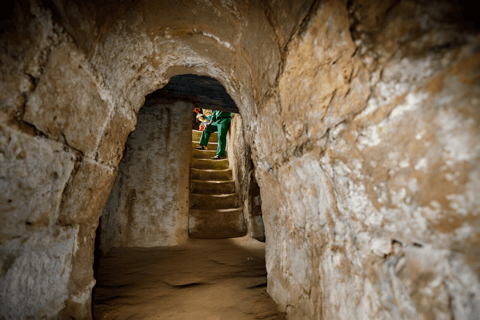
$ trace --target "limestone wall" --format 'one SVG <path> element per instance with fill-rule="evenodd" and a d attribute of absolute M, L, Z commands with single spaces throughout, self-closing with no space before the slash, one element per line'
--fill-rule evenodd
<path fill-rule="evenodd" d="M 258 118 L 252 122 L 255 132 L 251 141 L 256 171 L 259 181 L 267 240 L 268 293 L 286 309 L 290 319 L 478 319 L 480 314 L 479 253 L 480 129 L 480 62 L 478 34 L 449 14 L 455 7 L 448 3 L 403 1 L 397 2 L 353 1 L 350 8 L 338 1 L 321 1 L 316 4 L 299 32 L 288 45 L 277 89 L 260 104 Z"/>
<path fill-rule="evenodd" d="M 53 21 L 51 12 L 35 2 L 22 2 L 18 1 L 6 14 L 11 20 L 1 22 L 5 27 L 0 38 L 1 79 L 0 90 L 0 304 L 0 316 L 9 319 L 52 318 L 70 315 L 79 319 L 90 317 L 90 294 L 95 283 L 92 269 L 95 232 L 101 212 L 115 177 L 115 169 L 99 161 L 96 156 L 100 135 L 114 107 L 112 96 L 100 83 L 89 63 L 77 50 L 71 38 Z"/>
<path fill-rule="evenodd" d="M 1 263 L 0 286 L 0 316 L 13 319 L 69 317 L 86 320 L 91 317 L 91 291 L 95 283 L 93 276 L 93 252 L 98 221 L 114 182 L 127 137 L 136 125 L 136 114 L 144 103 L 146 95 L 164 86 L 171 75 L 186 73 L 206 74 L 223 81 L 232 93 L 233 81 L 225 71 L 230 60 L 228 42 L 221 42 L 207 30 L 192 37 L 180 29 L 170 36 L 168 27 L 172 12 L 179 14 L 185 11 L 176 9 L 157 11 L 165 7 L 140 4 L 136 9 L 130 8 L 131 2 L 127 0 L 115 8 L 103 7 L 104 3 L 86 1 L 80 6 L 70 2 L 25 0 L 2 6 L 2 32 L 0 36 L 0 118 L 1 126 L 0 233 Z M 212 21 L 211 16 L 217 9 L 209 4 L 203 16 L 203 21 Z M 158 26 L 159 38 L 146 31 L 152 26 Z M 142 12 L 148 12 L 150 19 L 138 24 Z M 213 28 L 223 30 L 218 24 L 225 24 L 221 18 Z"/>
<path fill-rule="evenodd" d="M 119 167 L 119 173 L 102 214 L 100 226 L 100 247 L 103 253 L 114 247 L 145 247 L 178 245 L 184 243 L 188 238 L 189 194 L 189 171 L 191 140 L 191 116 L 192 104 L 180 101 L 172 104 L 165 104 L 150 98 L 138 112 L 136 129 L 128 137 L 124 154 Z"/>
<path fill-rule="evenodd" d="M 232 120 L 227 137 L 227 155 L 229 160 L 229 164 L 232 171 L 236 186 L 236 191 L 239 195 L 243 209 L 245 223 L 247 227 L 247 231 L 250 236 L 264 242 L 265 238 L 264 228 L 261 210 L 261 200 L 259 188 L 255 176 L 254 167 L 251 158 L 251 152 L 248 144 L 245 140 L 242 118 L 239 114 L 232 114 Z"/>

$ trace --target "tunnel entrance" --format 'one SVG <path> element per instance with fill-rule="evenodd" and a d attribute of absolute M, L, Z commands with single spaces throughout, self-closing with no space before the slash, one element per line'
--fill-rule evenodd
<path fill-rule="evenodd" d="M 237 140 L 244 140 L 242 135 L 234 134 L 229 130 L 232 121 L 241 121 L 238 108 L 221 83 L 217 80 L 209 77 L 189 74 L 174 76 L 166 86 L 159 91 L 159 95 L 168 99 L 180 99 L 191 102 L 196 112 L 193 117 L 192 146 L 190 154 L 190 168 L 189 225 L 188 233 L 190 237 L 199 238 L 225 238 L 242 236 L 246 234 L 246 229 L 240 195 L 237 191 L 233 171 L 234 162 L 230 163 L 229 158 L 225 151 L 227 147 L 226 142 L 229 141 L 229 153 L 231 157 L 240 152 Z M 203 113 L 213 121 L 210 128 L 203 130 L 206 125 L 199 125 L 199 118 Z M 200 143 L 204 144 L 205 150 L 199 150 Z M 225 159 L 212 159 L 220 156 Z"/>
<path fill-rule="evenodd" d="M 136 129 L 128 138 L 116 181 L 104 209 L 100 224 L 99 247 L 101 252 L 107 252 L 110 248 L 139 246 L 144 247 L 177 245 L 185 243 L 190 233 L 193 237 L 210 238 L 223 238 L 248 234 L 257 239 L 264 239 L 263 224 L 260 207 L 260 193 L 255 179 L 250 150 L 244 141 L 242 119 L 235 103 L 218 80 L 209 77 L 187 74 L 172 77 L 170 82 L 163 88 L 147 96 L 144 105 L 138 113 Z M 193 109 L 204 110 L 208 109 L 228 117 L 227 136 L 223 154 L 227 159 L 215 160 L 209 159 L 215 155 L 218 143 L 217 133 L 212 134 L 207 150 L 195 150 L 202 132 L 191 130 L 196 124 Z"/>
<path fill-rule="evenodd" d="M 136 129 L 128 137 L 116 180 L 104 209 L 97 232 L 95 271 L 97 282 L 93 292 L 92 309 L 96 319 L 107 319 L 128 316 L 145 317 L 155 315 L 178 318 L 179 312 L 188 312 L 193 319 L 222 315 L 219 318 L 243 318 L 247 315 L 283 318 L 266 292 L 265 245 L 253 239 L 264 240 L 261 212 L 258 208 L 259 190 L 255 180 L 249 151 L 244 142 L 241 117 L 237 107 L 220 82 L 208 77 L 193 75 L 173 76 L 165 87 L 147 96 L 144 105 L 138 113 Z M 229 117 L 224 159 L 217 160 L 209 159 L 217 154 L 218 136 L 216 132 L 211 135 L 206 150 L 195 150 L 203 133 L 196 129 L 194 109 L 220 111 Z M 247 305 L 256 305 L 256 311 L 248 310 Z"/>

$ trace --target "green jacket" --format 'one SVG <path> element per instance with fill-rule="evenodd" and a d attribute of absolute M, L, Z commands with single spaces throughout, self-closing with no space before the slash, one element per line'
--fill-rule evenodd
<path fill-rule="evenodd" d="M 228 119 L 230 122 L 232 113 L 231 112 L 219 111 L 214 111 L 212 120 L 215 122 L 217 122 L 219 120 L 224 119 Z M 224 121 L 226 120 L 222 120 Z"/>

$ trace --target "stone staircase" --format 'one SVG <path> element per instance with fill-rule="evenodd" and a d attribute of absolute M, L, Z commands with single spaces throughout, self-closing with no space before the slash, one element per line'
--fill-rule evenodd
<path fill-rule="evenodd" d="M 202 132 L 193 129 L 192 134 L 192 153 L 190 177 L 190 205 L 189 228 L 189 236 L 193 238 L 228 238 L 244 236 L 246 233 L 246 228 L 244 222 L 243 209 L 240 205 L 239 197 L 235 190 L 235 184 L 229 164 L 228 159 L 218 160 L 210 160 L 216 154 L 218 137 L 216 133 L 212 134 L 206 150 L 197 150 L 193 149 L 198 145 Z"/>

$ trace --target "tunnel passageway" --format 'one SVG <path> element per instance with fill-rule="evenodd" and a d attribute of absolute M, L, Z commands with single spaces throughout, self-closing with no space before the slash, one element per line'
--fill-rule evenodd
<path fill-rule="evenodd" d="M 114 249 L 100 259 L 96 289 L 94 295 L 94 319 L 239 319 L 285 319 L 284 315 L 278 311 L 277 306 L 266 292 L 265 244 L 248 237 L 227 239 L 190 239 L 186 245 L 171 247 L 141 248 L 120 248 Z"/>
<path fill-rule="evenodd" d="M 92 304 L 97 319 L 212 319 L 279 318 L 273 300 L 290 320 L 480 320 L 480 113 L 480 27 L 473 2 L 453 0 L 216 0 L 202 1 L 136 0 L 106 1 L 22 0 L 2 2 L 0 13 L 0 319 L 92 319 Z M 233 112 L 227 139 L 228 179 L 211 179 L 211 169 L 191 166 L 208 164 L 192 152 L 193 108 Z M 242 238 L 225 240 L 192 240 L 193 212 L 202 217 L 198 203 L 215 200 L 217 204 L 229 198 L 230 206 L 208 208 L 237 211 L 238 230 L 252 238 L 266 240 L 264 259 L 263 244 Z M 205 197 L 207 181 L 225 181 L 227 191 L 208 182 L 212 197 Z M 204 169 L 204 180 L 190 173 Z"/>

